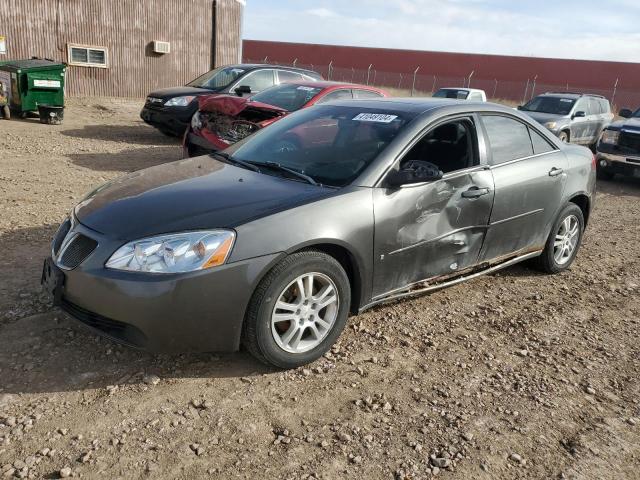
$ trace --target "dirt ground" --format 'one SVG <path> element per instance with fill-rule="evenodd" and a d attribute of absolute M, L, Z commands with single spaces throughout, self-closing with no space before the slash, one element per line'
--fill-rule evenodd
<path fill-rule="evenodd" d="M 138 120 L 140 102 L 77 98 L 69 104 L 63 126 L 44 126 L 35 120 L 0 122 L 0 478 L 81 478 L 422 479 L 437 475 L 447 479 L 637 479 L 640 466 L 640 181 L 625 179 L 599 183 L 598 202 L 576 264 L 564 274 L 547 278 L 522 265 L 423 297 L 379 307 L 353 319 L 332 352 L 308 368 L 285 372 L 267 369 L 246 354 L 155 356 L 118 346 L 85 330 L 81 325 L 47 304 L 39 289 L 40 269 L 56 226 L 87 191 L 122 173 L 177 159 L 182 155 L 177 140 L 166 138 Z"/>

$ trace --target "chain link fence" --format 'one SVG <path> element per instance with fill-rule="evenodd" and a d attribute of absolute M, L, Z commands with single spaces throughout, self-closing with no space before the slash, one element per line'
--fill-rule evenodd
<path fill-rule="evenodd" d="M 291 63 L 272 62 L 267 58 L 258 60 L 244 60 L 248 63 L 269 63 L 282 66 L 293 66 L 313 70 L 321 74 L 326 79 L 336 81 L 371 85 L 385 89 L 394 96 L 430 96 L 438 89 L 444 87 L 466 87 L 483 89 L 491 100 L 512 105 L 525 103 L 536 95 L 546 92 L 576 92 L 602 95 L 610 101 L 615 112 L 620 108 L 629 108 L 634 109 L 640 106 L 640 90 L 623 89 L 623 84 L 620 80 L 607 89 L 599 89 L 571 83 L 559 84 L 546 83 L 541 78 L 531 78 L 524 81 L 514 81 L 495 78 L 477 78 L 473 74 L 463 77 L 442 76 L 425 72 L 422 68 L 408 68 L 406 72 L 389 72 L 377 70 L 373 64 L 367 69 L 360 69 L 318 64 L 306 64 L 295 61 Z"/>

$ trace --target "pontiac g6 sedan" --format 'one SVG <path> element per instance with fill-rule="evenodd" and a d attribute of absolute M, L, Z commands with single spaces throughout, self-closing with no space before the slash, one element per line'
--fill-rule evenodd
<path fill-rule="evenodd" d="M 52 257 L 45 262 L 42 281 L 58 305 L 80 321 L 117 341 L 155 351 L 233 351 L 243 345 L 260 360 L 280 368 L 292 368 L 316 360 L 337 340 L 349 316 L 380 303 L 438 289 L 529 259 L 545 273 L 558 273 L 568 268 L 576 257 L 595 197 L 595 165 L 592 153 L 584 147 L 565 144 L 518 112 L 495 105 L 436 99 L 383 99 L 334 102 L 298 111 L 221 152 L 142 170 L 99 187 L 85 198 L 61 226 L 52 243 Z"/>

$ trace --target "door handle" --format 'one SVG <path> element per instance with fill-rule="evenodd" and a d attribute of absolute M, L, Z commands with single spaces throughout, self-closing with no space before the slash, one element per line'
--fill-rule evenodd
<path fill-rule="evenodd" d="M 563 169 L 561 168 L 554 167 L 548 172 L 549 176 L 553 177 L 561 175 L 563 173 Z"/>
<path fill-rule="evenodd" d="M 483 188 L 475 187 L 476 186 L 472 187 L 466 191 L 462 192 L 462 197 L 470 199 L 479 197 L 487 194 L 490 192 L 489 188 Z"/>

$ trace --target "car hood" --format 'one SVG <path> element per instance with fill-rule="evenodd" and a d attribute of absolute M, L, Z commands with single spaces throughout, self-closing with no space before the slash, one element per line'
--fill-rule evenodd
<path fill-rule="evenodd" d="M 631 131 L 635 133 L 640 133 L 640 118 L 632 118 L 614 122 L 609 125 L 608 128 L 618 130 L 623 129 Z"/>
<path fill-rule="evenodd" d="M 539 112 L 523 111 L 521 112 L 525 114 L 542 124 L 552 121 L 557 121 L 566 117 L 556 114 L 545 113 Z"/>
<path fill-rule="evenodd" d="M 233 228 L 249 221 L 335 194 L 336 190 L 255 172 L 220 162 L 208 156 L 202 156 L 145 169 L 114 180 L 94 190 L 75 208 L 74 213 L 80 223 L 107 236 L 127 241 L 163 233 L 212 228 Z"/>
<path fill-rule="evenodd" d="M 205 112 L 215 112 L 234 117 L 237 116 L 247 108 L 268 112 L 272 112 L 276 114 L 286 114 L 288 111 L 279 107 L 260 102 L 253 101 L 249 98 L 227 95 L 212 95 L 198 99 L 199 105 L 199 110 Z"/>
<path fill-rule="evenodd" d="M 210 95 L 218 90 L 216 90 L 186 86 L 182 86 L 178 87 L 175 87 L 160 89 L 149 93 L 148 96 L 156 98 L 167 99 L 176 97 L 180 96 L 197 95 L 195 96 L 204 95 Z"/>

